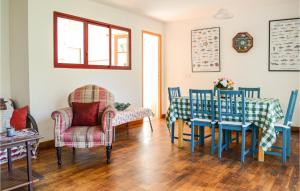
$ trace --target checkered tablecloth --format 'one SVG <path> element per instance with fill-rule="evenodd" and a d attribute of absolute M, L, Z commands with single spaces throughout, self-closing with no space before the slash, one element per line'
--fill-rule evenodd
<path fill-rule="evenodd" d="M 245 98 L 246 120 L 253 123 L 260 128 L 262 128 L 262 137 L 260 141 L 260 146 L 262 146 L 263 150 L 266 151 L 275 143 L 276 139 L 276 134 L 274 126 L 275 123 L 283 118 L 284 116 L 278 99 L 268 98 Z M 182 119 L 190 125 L 190 115 L 191 117 L 190 108 L 190 102 L 189 97 L 181 97 L 172 99 L 172 103 L 171 103 L 167 112 L 167 127 L 170 128 L 173 123 L 178 119 Z M 225 120 L 235 121 L 240 120 L 235 118 L 229 118 L 231 119 L 226 118 Z M 217 106 L 217 99 L 215 98 L 216 115 L 218 115 Z M 225 105 L 225 103 L 222 103 L 222 106 Z M 210 102 L 210 100 L 207 101 Z"/>

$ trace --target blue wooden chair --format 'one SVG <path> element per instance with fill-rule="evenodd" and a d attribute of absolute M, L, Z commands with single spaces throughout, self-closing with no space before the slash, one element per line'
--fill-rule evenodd
<path fill-rule="evenodd" d="M 252 143 L 251 149 L 246 150 L 245 146 L 246 136 L 246 131 L 252 128 L 251 122 L 246 122 L 245 109 L 245 91 L 222 90 L 218 90 L 218 120 L 219 132 L 218 137 L 218 157 L 220 161 L 222 155 L 222 151 L 225 147 L 227 150 L 231 141 L 230 136 L 231 131 L 238 131 L 242 132 L 241 160 L 243 164 L 245 160 L 245 156 L 251 151 L 253 151 L 254 139 L 255 131 L 252 131 L 251 141 Z M 225 144 L 223 144 L 223 130 L 225 130 Z M 236 119 L 233 121 L 230 119 Z"/>
<path fill-rule="evenodd" d="M 169 87 L 168 89 L 169 101 L 170 105 L 172 100 L 172 99 L 177 97 L 181 97 L 181 92 L 180 87 Z"/>
<path fill-rule="evenodd" d="M 252 98 L 260 98 L 260 89 L 259 87 L 255 88 L 241 87 L 240 87 L 237 89 L 241 91 L 244 90 L 245 92 L 245 97 Z"/>
<path fill-rule="evenodd" d="M 171 103 L 173 98 L 180 97 L 181 97 L 181 92 L 180 87 L 169 87 L 168 89 L 169 101 L 170 105 Z M 172 124 L 171 133 L 171 143 L 174 143 L 174 140 L 179 138 L 174 135 L 175 133 L 175 126 L 176 125 Z M 191 134 L 189 133 L 183 133 L 184 136 L 189 136 L 190 138 Z M 185 138 L 182 140 L 189 142 L 192 140 Z M 193 136 L 197 138 L 201 137 L 198 135 Z"/>
<path fill-rule="evenodd" d="M 195 144 L 200 144 L 200 145 L 204 144 L 204 139 L 209 137 L 212 136 L 212 141 L 213 139 L 214 141 L 214 137 L 215 133 L 213 131 L 211 135 L 205 136 L 205 127 L 209 127 L 213 129 L 215 129 L 211 127 L 215 125 L 215 117 L 214 98 L 214 94 L 213 90 L 196 90 L 190 89 L 189 92 L 190 101 L 191 121 L 191 137 L 195 137 L 195 126 L 199 126 L 200 128 L 200 138 L 196 143 L 194 139 L 191 139 L 191 152 L 194 152 Z M 215 146 L 213 141 L 212 142 L 212 151 L 214 150 Z"/>
<path fill-rule="evenodd" d="M 290 156 L 291 148 L 291 127 L 294 110 L 297 98 L 298 92 L 298 90 L 293 90 L 291 93 L 290 97 L 287 111 L 285 117 L 283 121 L 275 124 L 275 128 L 276 132 L 280 132 L 282 135 L 282 146 L 273 146 L 270 148 L 281 150 L 281 152 L 267 151 L 266 150 L 265 154 L 270 155 L 278 156 L 282 158 L 282 162 L 283 164 L 286 163 L 287 156 Z"/>
<path fill-rule="evenodd" d="M 171 104 L 173 98 L 180 97 L 181 97 L 181 92 L 180 87 L 169 87 L 168 90 L 169 100 L 169 104 Z M 175 129 L 175 125 L 173 122 L 171 130 L 171 143 L 174 143 L 174 139 L 178 139 L 178 137 L 175 137 L 174 134 Z M 189 141 L 188 139 L 187 141 Z"/>

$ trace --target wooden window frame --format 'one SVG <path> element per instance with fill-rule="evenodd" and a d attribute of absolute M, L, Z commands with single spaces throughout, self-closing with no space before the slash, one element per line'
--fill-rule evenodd
<path fill-rule="evenodd" d="M 131 29 L 124 27 L 119 26 L 106 23 L 88 19 L 63 13 L 59 12 L 54 12 L 53 14 L 54 30 L 54 67 L 57 68 L 67 68 L 90 69 L 105 69 L 126 70 L 131 70 Z M 83 23 L 83 34 L 84 60 L 84 64 L 80 64 L 58 63 L 58 47 L 57 36 L 58 38 L 57 29 L 57 19 L 59 18 L 63 18 L 81 22 Z M 104 65 L 89 65 L 88 62 L 88 24 L 96 25 L 98 26 L 107 27 L 109 30 L 109 64 L 108 66 Z M 120 30 L 128 32 L 128 66 L 119 66 L 113 65 L 112 60 L 112 49 L 111 51 L 112 43 L 112 32 L 111 34 L 112 29 Z"/>
<path fill-rule="evenodd" d="M 116 66 L 118 62 L 118 54 L 121 53 L 117 50 L 119 50 L 118 47 L 118 40 L 120 39 L 127 38 L 128 40 L 128 35 L 124 34 L 120 34 L 122 35 L 115 35 L 114 38 L 114 61 L 113 65 Z M 122 53 L 126 53 L 129 54 L 128 49 L 130 47 L 127 47 L 127 51 L 126 52 L 122 52 Z"/>

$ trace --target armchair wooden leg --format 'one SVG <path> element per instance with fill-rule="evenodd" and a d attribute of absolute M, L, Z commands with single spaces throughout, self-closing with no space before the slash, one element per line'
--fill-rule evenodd
<path fill-rule="evenodd" d="M 111 163 L 110 162 L 111 150 L 111 146 L 106 146 L 106 150 L 107 164 Z"/>
<path fill-rule="evenodd" d="M 57 162 L 60 167 L 62 163 L 61 160 L 61 149 L 63 148 L 59 147 L 56 147 L 57 161 Z"/>

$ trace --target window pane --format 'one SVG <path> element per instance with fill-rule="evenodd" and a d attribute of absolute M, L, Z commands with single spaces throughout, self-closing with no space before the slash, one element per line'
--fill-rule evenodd
<path fill-rule="evenodd" d="M 112 65 L 115 66 L 129 66 L 129 44 L 128 31 L 124 31 L 120 30 L 112 29 L 112 47 L 111 45 L 112 51 Z"/>
<path fill-rule="evenodd" d="M 109 65 L 109 28 L 90 24 L 88 26 L 88 64 L 91 65 Z"/>
<path fill-rule="evenodd" d="M 83 22 L 62 18 L 57 18 L 57 28 L 58 58 L 58 63 L 71 64 L 83 64 L 84 62 L 83 33 Z"/>

